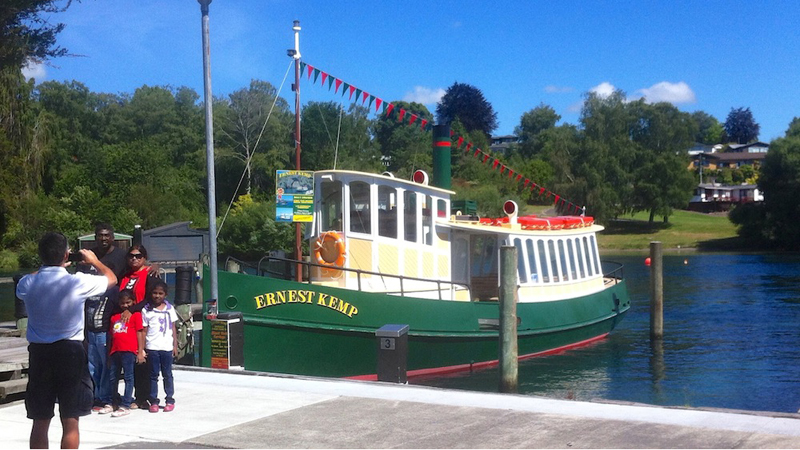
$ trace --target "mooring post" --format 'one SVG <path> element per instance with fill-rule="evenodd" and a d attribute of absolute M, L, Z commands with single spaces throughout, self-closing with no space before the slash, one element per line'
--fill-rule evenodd
<path fill-rule="evenodd" d="M 650 335 L 652 340 L 658 340 L 663 338 L 663 274 L 662 247 L 661 242 L 657 241 L 650 242 L 650 256 L 651 262 L 650 269 L 651 273 L 650 280 L 651 295 L 650 308 Z"/>
<path fill-rule="evenodd" d="M 517 392 L 518 386 L 518 351 L 517 328 L 517 303 L 518 299 L 517 280 L 517 249 L 513 246 L 501 246 L 499 303 L 500 317 L 500 353 L 499 358 L 500 372 L 500 392 Z"/>

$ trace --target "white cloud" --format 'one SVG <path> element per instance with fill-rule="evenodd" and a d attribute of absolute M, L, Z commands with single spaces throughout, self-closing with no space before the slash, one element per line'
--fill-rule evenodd
<path fill-rule="evenodd" d="M 647 88 L 641 89 L 635 92 L 641 97 L 644 97 L 647 103 L 668 102 L 673 104 L 692 103 L 696 103 L 696 96 L 690 87 L 684 82 L 672 83 L 664 81 Z"/>
<path fill-rule="evenodd" d="M 563 86 L 549 85 L 544 88 L 545 92 L 550 93 L 568 93 L 573 91 L 574 89 L 573 88 L 568 86 Z"/>
<path fill-rule="evenodd" d="M 23 76 L 27 79 L 34 78 L 38 82 L 44 80 L 46 76 L 46 69 L 44 65 L 40 63 L 33 62 L 29 62 L 22 70 Z"/>
<path fill-rule="evenodd" d="M 406 93 L 403 99 L 403 101 L 420 103 L 426 105 L 436 105 L 445 94 L 445 90 L 441 88 L 432 89 L 420 86 L 415 86 L 414 91 Z"/>
<path fill-rule="evenodd" d="M 613 85 L 608 82 L 602 82 L 602 83 L 590 89 L 589 92 L 596 93 L 599 97 L 604 98 L 608 97 L 613 94 L 616 89 Z"/>

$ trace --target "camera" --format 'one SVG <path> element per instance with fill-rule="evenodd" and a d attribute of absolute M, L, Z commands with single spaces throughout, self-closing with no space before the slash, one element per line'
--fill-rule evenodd
<path fill-rule="evenodd" d="M 83 260 L 83 256 L 81 253 L 75 252 L 70 252 L 68 256 L 68 261 L 75 263 L 82 262 Z"/>

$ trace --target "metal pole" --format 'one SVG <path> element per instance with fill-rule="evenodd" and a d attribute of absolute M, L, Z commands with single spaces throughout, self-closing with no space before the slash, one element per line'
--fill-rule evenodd
<path fill-rule="evenodd" d="M 499 392 L 517 392 L 518 386 L 518 346 L 517 323 L 517 303 L 518 299 L 517 280 L 517 249 L 513 246 L 501 246 L 499 306 L 500 312 L 500 349 L 499 362 L 501 373 Z"/>
<path fill-rule="evenodd" d="M 294 20 L 293 26 L 295 46 L 293 56 L 295 64 L 295 82 L 293 86 L 295 93 L 295 166 L 296 170 L 301 170 L 301 137 L 300 106 L 300 59 L 301 55 L 299 49 L 299 32 L 301 29 L 299 20 Z M 301 223 L 295 223 L 295 258 L 298 262 L 302 260 L 302 246 Z M 296 281 L 302 282 L 302 266 L 299 262 L 296 267 Z"/>
<path fill-rule="evenodd" d="M 651 294 L 650 311 L 650 336 L 652 340 L 659 340 L 663 338 L 663 269 L 662 246 L 660 241 L 654 241 L 650 243 L 651 274 L 650 281 Z"/>
<path fill-rule="evenodd" d="M 209 20 L 209 5 L 212 0 L 197 0 L 201 6 L 202 22 L 202 33 L 204 80 L 204 91 L 206 134 L 206 146 L 208 197 L 210 271 L 210 287 L 209 300 L 215 304 L 218 298 L 217 237 L 215 183 L 215 177 L 212 104 L 213 100 L 211 82 L 210 59 Z"/>

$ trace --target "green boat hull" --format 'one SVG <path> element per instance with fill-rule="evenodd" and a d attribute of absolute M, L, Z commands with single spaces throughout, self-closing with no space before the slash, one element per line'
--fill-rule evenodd
<path fill-rule="evenodd" d="M 375 331 L 386 324 L 408 324 L 408 368 L 410 377 L 494 365 L 498 358 L 498 330 L 499 310 L 497 302 L 463 302 L 404 297 L 319 286 L 274 278 L 261 277 L 219 271 L 218 282 L 220 295 L 218 313 L 240 312 L 244 320 L 244 368 L 248 370 L 331 377 L 375 378 L 378 346 Z M 602 338 L 610 332 L 630 307 L 625 282 L 621 280 L 600 292 L 585 296 L 556 301 L 517 303 L 519 358 L 554 352 Z M 202 366 L 212 366 L 210 326 L 203 326 L 201 360 Z"/>

